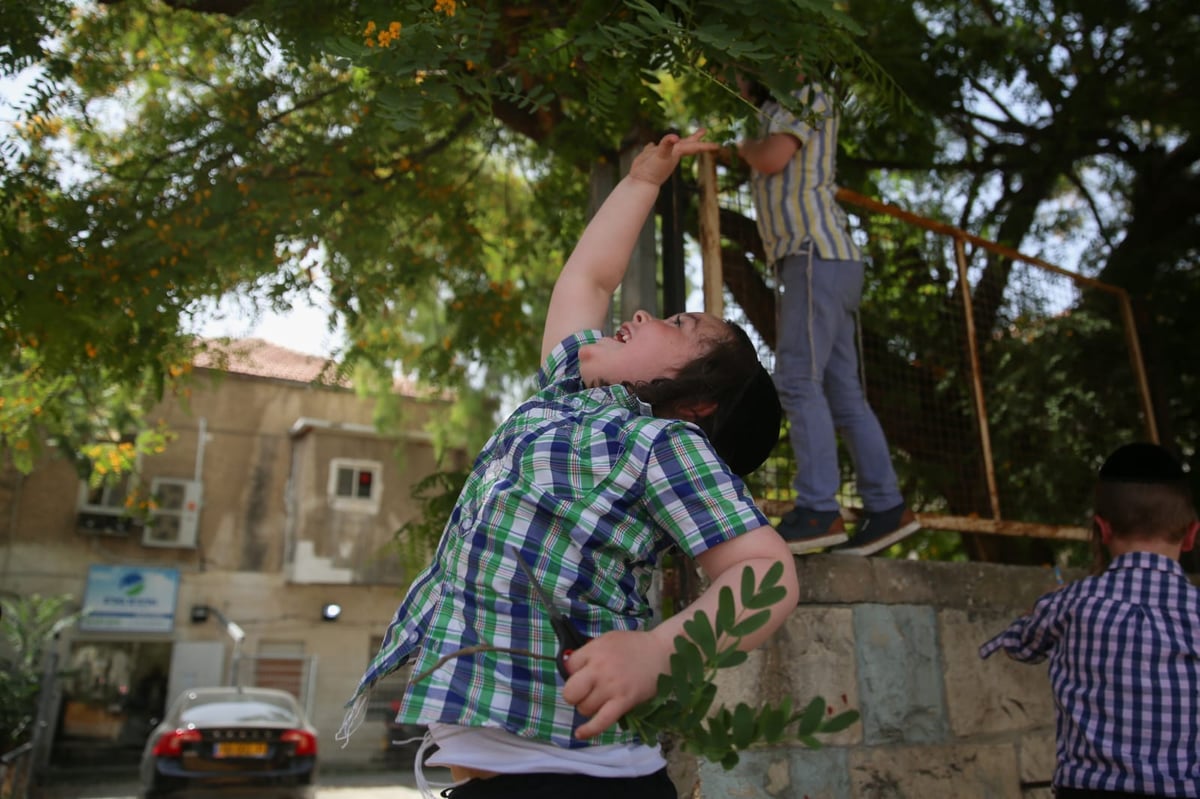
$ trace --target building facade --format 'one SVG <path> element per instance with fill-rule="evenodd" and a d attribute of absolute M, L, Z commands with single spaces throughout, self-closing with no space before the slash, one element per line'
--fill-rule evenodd
<path fill-rule="evenodd" d="M 398 529 L 421 514 L 411 488 L 434 471 L 464 468 L 464 452 L 450 450 L 439 462 L 425 425 L 449 407 L 446 398 L 403 395 L 405 434 L 382 436 L 372 424 L 373 404 L 348 387 L 321 381 L 325 361 L 251 339 L 198 359 L 189 397 L 166 400 L 155 412 L 175 434 L 164 453 L 143 459 L 139 486 L 126 484 L 91 490 L 64 458 L 47 456 L 29 476 L 7 471 L 0 479 L 0 526 L 7 528 L 0 554 L 0 592 L 9 596 L 70 594 L 82 616 L 55 644 L 48 729 L 39 737 L 39 765 L 57 767 L 137 760 L 150 727 L 169 699 L 188 687 L 235 683 L 277 686 L 295 692 L 319 729 L 322 761 L 363 762 L 385 755 L 390 701 L 401 686 L 386 686 L 374 704 L 362 729 L 345 749 L 333 741 L 348 700 L 407 585 L 423 565 L 428 546 L 396 536 Z M 129 516 L 125 500 L 135 488 L 154 498 L 155 507 L 145 519 Z"/>

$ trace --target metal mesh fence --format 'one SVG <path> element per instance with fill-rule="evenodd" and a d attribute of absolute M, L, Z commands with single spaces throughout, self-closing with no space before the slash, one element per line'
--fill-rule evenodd
<path fill-rule="evenodd" d="M 1065 271 L 950 227 L 844 191 L 839 193 L 868 266 L 860 317 L 861 370 L 867 396 L 887 435 L 903 493 L 927 529 L 1083 540 L 1094 474 L 1105 454 L 1127 440 L 1156 439 L 1127 296 L 1119 289 Z M 724 285 L 725 315 L 758 331 L 764 363 L 773 367 L 775 277 L 764 263 L 747 189 L 734 175 L 709 167 L 717 185 L 720 269 Z M 751 487 L 769 514 L 778 515 L 793 505 L 795 461 L 785 436 L 771 459 L 751 479 Z M 838 461 L 843 477 L 839 500 L 850 516 L 861 509 L 851 459 L 843 447 Z"/>

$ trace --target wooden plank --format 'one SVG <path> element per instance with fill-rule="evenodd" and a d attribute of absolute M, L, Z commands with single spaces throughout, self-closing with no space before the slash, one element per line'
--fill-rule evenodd
<path fill-rule="evenodd" d="M 959 516 L 930 513 L 918 513 L 917 517 L 923 529 L 1050 539 L 1068 541 L 1091 541 L 1091 531 L 1083 527 L 992 519 L 973 516 Z M 794 506 L 794 500 L 758 500 L 757 504 L 764 514 L 773 517 L 780 517 Z M 852 521 L 857 512 L 843 512 Z"/>

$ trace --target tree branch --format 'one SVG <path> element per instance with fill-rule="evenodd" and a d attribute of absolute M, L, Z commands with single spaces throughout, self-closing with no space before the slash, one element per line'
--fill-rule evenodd
<path fill-rule="evenodd" d="M 535 653 L 522 649 L 494 646 L 486 644 L 480 644 L 467 647 L 457 650 L 442 657 L 431 667 L 409 681 L 415 684 L 427 678 L 447 662 L 456 658 L 488 651 L 500 652 L 527 657 L 535 660 L 556 661 L 555 657 Z"/>

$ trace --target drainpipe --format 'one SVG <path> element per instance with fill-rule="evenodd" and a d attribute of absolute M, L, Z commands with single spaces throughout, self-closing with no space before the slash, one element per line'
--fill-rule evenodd
<path fill-rule="evenodd" d="M 23 491 L 23 484 L 25 480 L 25 475 L 17 471 L 16 476 L 9 522 L 7 528 L 7 543 L 4 554 L 4 563 L 0 575 L 4 577 L 3 584 L 10 584 L 8 577 L 13 551 L 15 547 L 20 501 Z"/>

